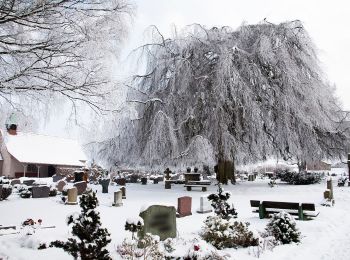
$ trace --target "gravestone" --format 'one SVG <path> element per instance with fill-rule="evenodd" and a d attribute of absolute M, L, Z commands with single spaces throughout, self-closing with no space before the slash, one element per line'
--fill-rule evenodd
<path fill-rule="evenodd" d="M 249 174 L 248 177 L 248 181 L 254 181 L 255 180 L 255 176 L 253 174 Z"/>
<path fill-rule="evenodd" d="M 154 178 L 153 180 L 153 184 L 158 184 L 159 181 L 158 178 Z"/>
<path fill-rule="evenodd" d="M 164 170 L 165 175 L 165 179 L 168 180 L 170 180 L 170 174 L 171 172 L 169 168 L 166 168 L 165 172 Z"/>
<path fill-rule="evenodd" d="M 73 186 L 77 188 L 77 191 L 78 195 L 82 195 L 86 190 L 87 186 L 87 183 L 83 181 L 79 182 L 74 183 L 74 185 Z"/>
<path fill-rule="evenodd" d="M 57 182 L 66 177 L 63 175 L 58 175 L 56 174 L 52 176 L 53 180 L 53 182 Z"/>
<path fill-rule="evenodd" d="M 171 181 L 170 180 L 166 180 L 164 181 L 165 187 L 165 189 L 171 189 Z"/>
<path fill-rule="evenodd" d="M 124 178 L 118 178 L 118 180 L 117 178 L 115 182 L 119 185 L 122 186 L 124 186 L 126 185 L 126 179 Z"/>
<path fill-rule="evenodd" d="M 74 187 L 67 190 L 68 199 L 66 203 L 66 204 L 70 205 L 74 205 L 78 204 L 77 199 L 78 191 L 77 187 Z"/>
<path fill-rule="evenodd" d="M 11 180 L 10 184 L 13 186 L 17 184 L 21 184 L 20 180 L 18 179 L 15 179 Z"/>
<path fill-rule="evenodd" d="M 140 213 L 140 217 L 144 220 L 144 225 L 142 229 L 139 233 L 139 237 L 142 238 L 146 233 L 150 233 L 154 235 L 158 235 L 162 241 L 168 238 L 176 238 L 176 211 L 175 207 L 171 206 L 156 205 L 152 205 L 145 210 Z"/>
<path fill-rule="evenodd" d="M 329 197 L 328 199 L 332 200 L 334 199 L 333 188 L 332 180 L 330 177 L 327 181 L 327 190 L 329 190 Z"/>
<path fill-rule="evenodd" d="M 45 198 L 49 197 L 50 189 L 48 186 L 33 186 L 32 189 L 32 198 Z"/>
<path fill-rule="evenodd" d="M 62 180 L 58 182 L 56 186 L 57 190 L 61 192 L 62 192 L 64 187 L 67 183 L 66 181 Z"/>
<path fill-rule="evenodd" d="M 24 179 L 23 184 L 28 186 L 32 186 L 35 181 L 36 180 L 25 180 Z"/>
<path fill-rule="evenodd" d="M 74 182 L 81 182 L 83 181 L 84 173 L 83 171 L 77 171 L 75 172 L 74 173 Z"/>
<path fill-rule="evenodd" d="M 2 186 L 4 185 L 0 184 L 0 202 L 2 199 Z"/>
<path fill-rule="evenodd" d="M 110 179 L 102 179 L 98 182 L 102 185 L 102 193 L 108 193 L 108 189 L 110 181 Z"/>
<path fill-rule="evenodd" d="M 212 212 L 212 208 L 208 200 L 207 196 L 201 196 L 200 199 L 200 206 L 198 210 L 197 209 L 197 213 L 203 214 L 206 213 Z"/>
<path fill-rule="evenodd" d="M 122 199 L 126 199 L 126 188 L 125 187 L 121 187 L 120 190 L 121 192 L 122 190 Z"/>
<path fill-rule="evenodd" d="M 186 196 L 182 197 L 179 197 L 178 200 L 177 217 L 183 217 L 187 216 L 192 215 L 191 209 L 192 205 L 192 197 Z"/>
<path fill-rule="evenodd" d="M 114 192 L 114 201 L 113 206 L 114 206 L 118 207 L 123 205 L 122 200 L 122 192 L 121 190 L 119 191 Z"/>
<path fill-rule="evenodd" d="M 142 177 L 141 180 L 142 185 L 146 185 L 147 183 L 147 177 Z"/>

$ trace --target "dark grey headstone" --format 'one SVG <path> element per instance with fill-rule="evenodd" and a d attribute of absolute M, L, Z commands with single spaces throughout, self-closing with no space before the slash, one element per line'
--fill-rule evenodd
<path fill-rule="evenodd" d="M 53 182 L 57 182 L 66 177 L 63 175 L 53 175 L 52 178 L 53 178 Z"/>
<path fill-rule="evenodd" d="M 150 233 L 154 235 L 158 235 L 162 241 L 168 238 L 176 238 L 176 211 L 175 207 L 171 206 L 156 205 L 152 205 L 145 210 L 140 213 L 140 217 L 144 220 L 144 224 L 143 229 L 139 232 L 139 236 L 142 237 L 147 233 Z"/>
<path fill-rule="evenodd" d="M 32 198 L 45 198 L 49 197 L 50 189 L 48 186 L 33 186 L 32 189 Z"/>
<path fill-rule="evenodd" d="M 74 172 L 74 179 L 75 177 L 74 182 L 79 182 L 83 181 L 84 172 L 78 171 L 80 172 Z"/>
<path fill-rule="evenodd" d="M 102 193 L 108 193 L 108 189 L 110 181 L 110 179 L 103 179 L 98 182 L 102 185 Z"/>
<path fill-rule="evenodd" d="M 142 185 L 146 185 L 147 183 L 147 177 L 142 177 L 141 180 Z"/>
<path fill-rule="evenodd" d="M 35 181 L 36 180 L 24 180 L 23 183 L 24 184 L 28 186 L 32 186 Z"/>
<path fill-rule="evenodd" d="M 80 181 L 82 182 L 78 182 L 74 183 L 73 187 L 74 185 L 77 189 L 78 195 L 82 195 L 83 193 L 84 192 L 85 192 L 87 187 L 87 183 L 84 181 Z"/>
<path fill-rule="evenodd" d="M 121 186 L 125 186 L 126 184 L 126 179 L 124 178 L 119 178 L 115 180 L 116 183 Z"/>
<path fill-rule="evenodd" d="M 20 180 L 18 179 L 15 179 L 11 180 L 10 184 L 13 186 L 17 184 L 21 184 Z"/>

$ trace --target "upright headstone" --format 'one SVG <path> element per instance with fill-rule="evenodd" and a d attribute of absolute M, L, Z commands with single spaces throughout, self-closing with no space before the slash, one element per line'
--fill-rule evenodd
<path fill-rule="evenodd" d="M 0 202 L 2 199 L 2 186 L 4 185 L 0 184 Z"/>
<path fill-rule="evenodd" d="M 79 182 L 74 183 L 74 185 L 73 186 L 77 188 L 78 195 L 82 195 L 86 190 L 87 186 L 87 183 L 83 181 Z"/>
<path fill-rule="evenodd" d="M 64 187 L 67 183 L 66 181 L 62 180 L 58 182 L 56 186 L 57 190 L 61 192 L 62 192 Z"/>
<path fill-rule="evenodd" d="M 334 199 L 333 188 L 332 179 L 330 178 L 328 179 L 327 180 L 327 190 L 331 191 L 329 193 L 329 199 L 332 200 Z"/>
<path fill-rule="evenodd" d="M 52 176 L 53 180 L 53 182 L 57 182 L 63 179 L 64 178 L 66 177 L 63 175 L 56 174 Z"/>
<path fill-rule="evenodd" d="M 171 182 L 169 181 L 170 179 L 170 174 L 171 172 L 169 168 L 166 168 L 165 172 L 164 170 L 165 176 L 165 182 L 164 180 L 165 185 L 165 189 L 171 189 Z"/>
<path fill-rule="evenodd" d="M 50 189 L 48 186 L 33 186 L 32 189 L 32 198 L 45 198 L 49 197 Z"/>
<path fill-rule="evenodd" d="M 122 199 L 126 199 L 126 188 L 125 187 L 121 187 L 120 190 L 122 193 Z"/>
<path fill-rule="evenodd" d="M 19 179 L 15 179 L 11 180 L 10 184 L 13 186 L 17 184 L 20 184 L 21 183 Z"/>
<path fill-rule="evenodd" d="M 198 210 L 197 209 L 197 213 L 203 214 L 206 213 L 212 212 L 212 208 L 208 200 L 207 196 L 201 196 L 200 199 L 200 206 Z"/>
<path fill-rule="evenodd" d="M 126 179 L 124 178 L 118 178 L 117 180 L 116 178 L 116 183 L 121 186 L 125 186 L 126 184 Z"/>
<path fill-rule="evenodd" d="M 188 196 L 183 196 L 185 197 L 179 197 L 178 200 L 177 216 L 179 217 L 183 217 L 187 216 L 192 215 L 191 209 L 192 207 L 192 197 Z"/>
<path fill-rule="evenodd" d="M 77 187 L 74 187 L 67 190 L 68 199 L 66 203 L 66 204 L 70 205 L 74 205 L 78 204 L 77 199 L 78 191 Z"/>
<path fill-rule="evenodd" d="M 110 181 L 110 179 L 102 179 L 98 182 L 102 185 L 102 193 L 108 193 L 108 189 Z"/>
<path fill-rule="evenodd" d="M 117 206 L 115 207 L 121 206 L 123 205 L 122 200 L 122 192 L 121 190 L 119 191 L 114 192 L 114 201 L 113 206 Z"/>
<path fill-rule="evenodd" d="M 141 180 L 142 185 L 146 185 L 147 183 L 147 177 L 142 177 Z"/>
<path fill-rule="evenodd" d="M 74 182 L 82 182 L 83 180 L 84 172 L 82 171 L 77 171 L 75 172 L 74 173 Z"/>
<path fill-rule="evenodd" d="M 140 217 L 144 220 L 144 225 L 142 229 L 139 233 L 139 237 L 143 237 L 146 233 L 150 233 L 154 235 L 158 235 L 162 241 L 168 238 L 176 238 L 176 211 L 175 207 L 171 206 L 156 205 L 152 205 L 140 213 Z"/>

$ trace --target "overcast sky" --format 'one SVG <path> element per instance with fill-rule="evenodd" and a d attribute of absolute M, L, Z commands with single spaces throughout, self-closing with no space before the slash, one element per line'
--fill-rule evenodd
<path fill-rule="evenodd" d="M 171 26 L 175 25 L 180 28 L 186 25 L 194 23 L 200 23 L 208 27 L 217 26 L 230 26 L 234 28 L 238 27 L 244 22 L 251 24 L 259 23 L 265 18 L 269 21 L 275 23 L 299 19 L 303 22 L 306 29 L 311 36 L 319 50 L 319 56 L 322 62 L 324 71 L 331 82 L 336 84 L 337 88 L 337 94 L 346 109 L 350 110 L 350 75 L 348 75 L 350 68 L 350 2 L 343 0 L 330 1 L 320 0 L 297 0 L 291 1 L 269 0 L 159 0 L 134 0 L 137 7 L 135 19 L 130 32 L 129 39 L 125 47 L 125 53 L 139 45 L 145 40 L 144 33 L 145 29 L 150 25 L 156 25 L 164 35 L 171 36 Z"/>

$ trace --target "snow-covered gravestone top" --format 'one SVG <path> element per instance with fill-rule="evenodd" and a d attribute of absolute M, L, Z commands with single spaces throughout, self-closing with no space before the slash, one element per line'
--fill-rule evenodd
<path fill-rule="evenodd" d="M 200 199 L 200 206 L 198 210 L 197 209 L 197 213 L 201 213 L 202 214 L 212 212 L 212 208 L 208 200 L 208 196 L 206 194 L 205 196 L 201 196 Z"/>
<path fill-rule="evenodd" d="M 158 235 L 162 241 L 168 238 L 176 238 L 176 210 L 174 206 L 156 205 L 152 205 L 145 209 L 146 210 L 141 210 L 140 215 L 144 222 L 143 229 L 139 233 L 139 237 L 142 238 L 146 233 L 150 233 L 154 235 Z"/>
<path fill-rule="evenodd" d="M 115 207 L 121 206 L 123 205 L 122 200 L 122 192 L 121 190 L 119 191 L 114 192 L 114 201 L 113 206 L 117 206 Z"/>
<path fill-rule="evenodd" d="M 77 199 L 78 192 L 76 187 L 75 187 L 68 189 L 67 194 L 68 192 L 68 200 L 66 204 L 70 205 L 74 205 L 78 204 Z"/>

